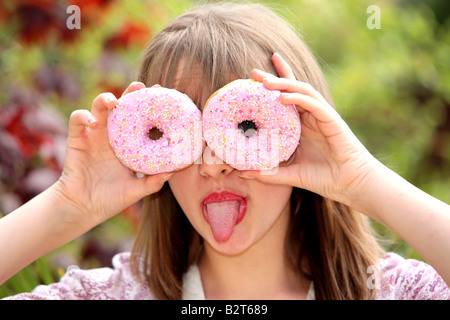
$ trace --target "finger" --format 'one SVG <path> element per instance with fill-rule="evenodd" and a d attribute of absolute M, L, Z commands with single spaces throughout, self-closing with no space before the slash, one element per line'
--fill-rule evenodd
<path fill-rule="evenodd" d="M 260 82 L 263 82 L 263 79 L 270 77 L 271 77 L 275 78 L 276 76 L 270 73 L 263 71 L 259 69 L 253 69 L 251 73 L 253 79 Z"/>
<path fill-rule="evenodd" d="M 280 78 L 266 78 L 262 81 L 265 87 L 271 90 L 277 90 L 286 92 L 291 93 L 299 93 L 307 95 L 320 101 L 324 103 L 328 104 L 324 97 L 308 83 L 294 80 L 290 79 Z"/>
<path fill-rule="evenodd" d="M 282 58 L 280 54 L 276 53 L 274 53 L 272 57 L 272 62 L 279 77 L 286 78 L 293 80 L 295 79 L 294 73 L 293 72 L 291 68 L 286 61 Z M 264 78 L 276 78 L 276 76 L 270 73 L 263 71 L 259 69 L 253 69 L 252 71 L 252 75 L 253 79 L 262 82 Z"/>
<path fill-rule="evenodd" d="M 127 88 L 122 94 L 122 96 L 123 96 L 134 91 L 136 91 L 142 89 L 146 87 L 142 82 L 137 82 L 135 81 L 131 83 L 130 84 Z"/>
<path fill-rule="evenodd" d="M 98 120 L 87 110 L 77 110 L 73 112 L 72 111 L 69 122 L 69 137 L 77 137 L 81 136 L 86 129 L 87 126 L 94 127 L 98 124 Z"/>
<path fill-rule="evenodd" d="M 241 171 L 240 170 L 239 177 L 246 180 L 253 180 L 265 183 L 274 184 L 295 185 L 295 179 L 294 181 L 295 174 L 292 174 L 292 170 L 288 167 L 278 167 L 274 170 L 266 171 L 253 171 L 249 170 Z"/>
<path fill-rule="evenodd" d="M 99 95 L 95 98 L 93 102 L 91 111 L 94 117 L 98 120 L 100 125 L 105 126 L 106 126 L 107 122 L 107 118 L 109 110 L 114 108 L 118 103 L 117 99 L 113 94 L 108 92 L 109 93 L 103 93 Z"/>
<path fill-rule="evenodd" d="M 340 120 L 342 119 L 335 109 L 330 106 L 319 101 L 307 95 L 299 93 L 282 93 L 280 96 L 280 101 L 285 104 L 292 104 L 296 105 L 297 110 L 301 113 L 308 112 L 312 114 L 314 118 L 322 122 L 330 122 Z"/>
<path fill-rule="evenodd" d="M 169 173 L 165 172 L 167 173 L 162 173 L 158 174 L 145 176 L 141 178 L 137 178 L 138 180 L 134 182 L 130 190 L 134 190 L 136 199 L 138 200 L 146 196 L 156 192 L 160 190 L 166 181 L 167 181 L 173 176 L 173 172 Z"/>
<path fill-rule="evenodd" d="M 283 78 L 295 80 L 295 76 L 292 70 L 292 69 L 286 61 L 282 58 L 280 54 L 276 53 L 274 53 L 272 57 L 272 62 L 280 78 Z"/>

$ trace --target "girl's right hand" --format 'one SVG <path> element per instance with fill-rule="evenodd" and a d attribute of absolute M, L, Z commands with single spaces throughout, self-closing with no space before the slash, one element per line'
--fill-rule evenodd
<path fill-rule="evenodd" d="M 88 219 L 94 225 L 102 222 L 125 209 L 145 196 L 157 192 L 170 177 L 171 173 L 165 173 L 139 178 L 118 160 L 109 143 L 107 129 L 107 122 L 108 112 L 118 104 L 118 99 L 111 93 L 101 93 L 93 102 L 91 111 L 85 110 L 77 110 L 72 113 L 69 123 L 69 134 L 66 149 L 63 172 L 59 180 L 54 186 L 62 198 L 69 206 L 70 212 L 75 214 L 74 218 Z M 144 88 L 144 84 L 137 82 L 132 82 L 122 95 Z"/>

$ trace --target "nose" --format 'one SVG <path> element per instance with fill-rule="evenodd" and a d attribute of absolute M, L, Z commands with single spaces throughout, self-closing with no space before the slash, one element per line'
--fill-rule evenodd
<path fill-rule="evenodd" d="M 202 157 L 202 161 L 199 166 L 199 174 L 204 177 L 211 177 L 217 179 L 221 177 L 225 177 L 234 170 L 232 167 L 225 163 L 219 158 L 215 155 L 213 151 L 207 146 L 206 146 L 203 153 Z"/>

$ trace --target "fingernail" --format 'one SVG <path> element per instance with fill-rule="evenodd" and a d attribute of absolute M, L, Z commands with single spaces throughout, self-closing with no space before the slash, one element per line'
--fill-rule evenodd
<path fill-rule="evenodd" d="M 87 121 L 89 122 L 87 123 L 91 125 L 97 123 L 98 121 L 95 117 L 91 116 L 90 116 Z"/>
<path fill-rule="evenodd" d="M 255 177 L 246 175 L 239 175 L 239 177 L 247 180 L 255 179 Z"/>
<path fill-rule="evenodd" d="M 138 90 L 141 89 L 145 88 L 147 86 L 144 83 L 140 82 L 134 82 L 133 85 L 134 88 Z"/>
<path fill-rule="evenodd" d="M 281 58 L 281 56 L 278 52 L 274 52 L 273 56 L 276 56 Z"/>
<path fill-rule="evenodd" d="M 173 175 L 173 173 L 171 173 L 167 175 L 162 178 L 161 181 L 163 183 L 169 180 Z"/>

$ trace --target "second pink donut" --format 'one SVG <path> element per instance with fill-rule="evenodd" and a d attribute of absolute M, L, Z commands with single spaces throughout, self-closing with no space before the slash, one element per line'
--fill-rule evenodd
<path fill-rule="evenodd" d="M 301 130 L 299 114 L 294 105 L 286 105 L 280 102 L 280 92 L 275 90 L 268 90 L 262 83 L 252 80 L 236 80 L 217 91 L 207 102 L 203 112 L 203 137 L 215 155 L 231 166 L 239 170 L 263 170 L 275 168 L 280 162 L 288 160 L 299 144 Z"/>

